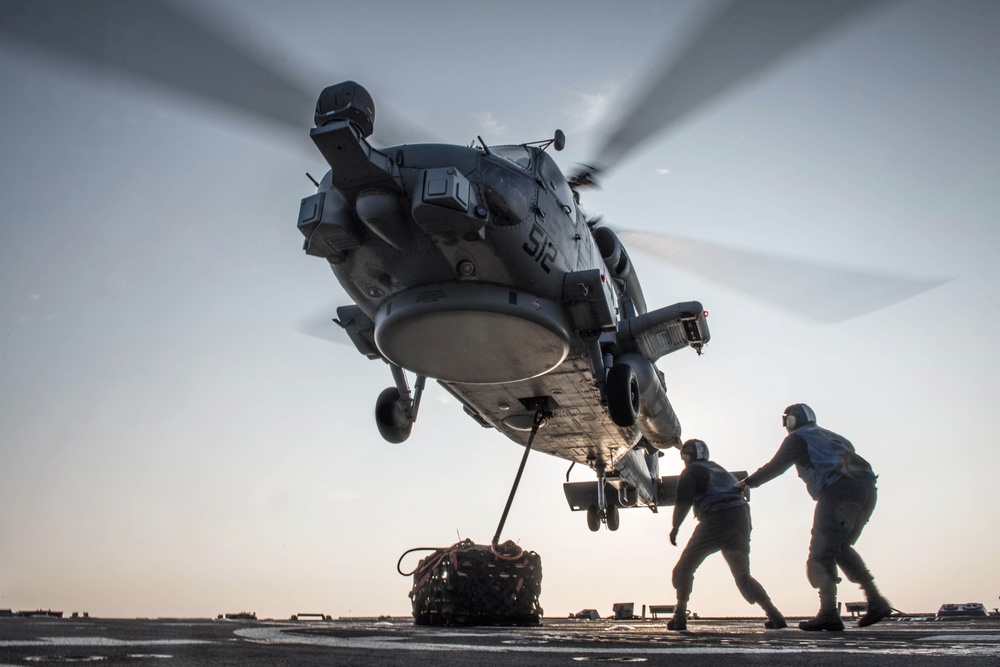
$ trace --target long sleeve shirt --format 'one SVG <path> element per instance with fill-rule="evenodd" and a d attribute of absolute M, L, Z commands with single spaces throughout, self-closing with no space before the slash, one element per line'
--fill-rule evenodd
<path fill-rule="evenodd" d="M 771 460 L 745 479 L 747 486 L 755 488 L 778 477 L 794 465 L 808 466 L 810 462 L 807 444 L 804 439 L 793 432 L 786 437 Z"/>
<path fill-rule="evenodd" d="M 799 466 L 800 476 L 813 466 L 806 440 L 796 432 L 792 432 L 783 441 L 776 453 L 769 462 L 762 466 L 745 480 L 748 487 L 755 488 L 781 475 L 793 465 Z M 836 478 L 839 478 L 841 474 L 854 479 L 869 479 L 874 480 L 875 476 L 869 463 L 853 451 L 853 445 L 845 452 L 842 467 Z M 822 431 L 832 437 L 843 438 L 831 432 Z M 818 490 L 812 491 L 814 499 L 818 494 Z M 808 486 L 810 481 L 803 477 Z"/>
<path fill-rule="evenodd" d="M 698 466 L 687 466 L 681 473 L 678 480 L 677 492 L 673 515 L 673 527 L 678 529 L 685 519 L 694 503 L 697 496 L 706 492 L 710 475 L 706 469 Z"/>

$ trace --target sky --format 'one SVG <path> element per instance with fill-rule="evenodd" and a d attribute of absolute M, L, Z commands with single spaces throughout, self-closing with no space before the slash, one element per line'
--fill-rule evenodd
<path fill-rule="evenodd" d="M 493 536 L 522 452 L 497 432 L 480 428 L 442 388 L 430 382 L 409 441 L 392 445 L 380 439 L 373 418 L 375 398 L 392 381 L 386 365 L 362 357 L 332 323 L 327 338 L 304 334 L 350 302 L 323 261 L 303 254 L 296 212 L 326 167 L 308 139 L 311 109 L 304 109 L 301 133 L 40 50 L 0 33 L 0 608 L 77 611 L 105 617 L 209 616 L 245 610 L 276 619 L 302 612 L 342 616 L 410 614 L 410 580 L 397 573 L 397 559 L 413 547 L 445 547 L 465 537 L 485 545 Z M 986 0 L 894 3 L 805 48 L 631 152 L 582 204 L 614 226 L 805 260 L 944 281 L 940 286 L 878 311 L 837 324 L 821 324 L 686 271 L 636 249 L 630 250 L 650 309 L 697 298 L 707 308 L 713 338 L 701 357 L 684 350 L 659 361 L 686 436 L 704 439 L 716 460 L 731 470 L 754 470 L 770 458 L 782 440 L 781 412 L 789 403 L 808 402 L 823 425 L 848 437 L 879 474 L 879 507 L 857 546 L 886 596 L 902 612 L 933 612 L 943 603 L 977 601 L 996 608 L 1000 591 L 1000 505 L 997 397 L 1000 393 L 1000 161 L 1000 5 Z M 567 149 L 555 157 L 565 171 L 585 162 L 664 52 L 689 33 L 697 12 L 692 2 L 380 2 L 217 0 L 181 8 L 255 48 L 309 91 L 349 78 L 363 83 L 377 103 L 448 143 L 519 143 L 567 133 Z M 549 617 L 594 607 L 607 616 L 615 603 L 672 604 L 670 573 L 681 550 L 669 545 L 670 511 L 623 510 L 620 530 L 591 533 L 562 495 L 568 462 L 539 453 L 530 457 L 502 536 L 540 554 L 544 571 L 541 604 Z M 753 573 L 787 615 L 812 614 L 818 601 L 804 574 L 813 503 L 792 471 L 753 492 Z M 720 555 L 700 568 L 689 608 L 703 616 L 760 613 L 741 599 Z M 682 462 L 668 451 L 660 472 L 677 475 Z M 840 600 L 863 600 L 861 590 L 844 581 Z M 679 532 L 684 542 L 695 524 L 690 517 Z M 593 479 L 578 465 L 571 481 Z"/>

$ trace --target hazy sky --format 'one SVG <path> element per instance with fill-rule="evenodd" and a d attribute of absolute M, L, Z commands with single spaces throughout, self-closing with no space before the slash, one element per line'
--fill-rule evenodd
<path fill-rule="evenodd" d="M 329 342 L 300 332 L 349 301 L 322 260 L 304 255 L 296 222 L 299 200 L 315 191 L 304 174 L 323 175 L 324 162 L 308 141 L 309 108 L 299 134 L 104 71 L 74 65 L 0 34 L 0 608 L 56 608 L 102 616 L 207 616 L 246 609 L 277 618 L 304 611 L 340 615 L 409 614 L 409 580 L 396 574 L 396 561 L 407 548 L 491 539 L 523 450 L 470 420 L 442 388 L 430 383 L 411 439 L 397 446 L 382 441 L 373 422 L 374 400 L 392 381 L 386 365 L 361 357 L 332 323 Z M 954 278 L 931 292 L 836 326 L 812 323 L 632 251 L 650 308 L 698 298 L 710 312 L 712 340 L 702 358 L 684 350 L 659 362 L 687 436 L 703 438 L 723 466 L 751 471 L 771 457 L 783 435 L 780 413 L 790 402 L 809 402 L 822 425 L 847 435 L 879 473 L 879 507 L 858 546 L 895 608 L 931 612 L 944 602 L 999 603 L 1000 441 L 998 430 L 1000 295 L 1000 3 L 964 0 L 895 4 L 806 49 L 630 155 L 583 205 L 617 226 L 911 276 Z M 312 92 L 349 77 L 365 84 L 377 103 L 447 141 L 467 145 L 478 135 L 493 144 L 541 140 L 562 127 L 568 148 L 556 157 L 566 170 L 592 155 L 605 126 L 666 47 L 692 24 L 690 2 L 216 2 L 198 11 L 218 28 L 253 44 Z M 551 617 L 591 607 L 610 614 L 612 603 L 671 604 L 670 572 L 681 550 L 669 546 L 670 511 L 625 510 L 619 532 L 589 532 L 583 514 L 570 512 L 561 489 L 568 463 L 539 453 L 531 457 L 503 534 L 543 557 L 542 605 Z M 753 493 L 753 571 L 785 614 L 811 614 L 818 604 L 804 574 L 813 503 L 792 471 Z M 690 608 L 703 615 L 758 613 L 741 599 L 720 555 L 699 570 Z M 676 475 L 681 460 L 668 451 L 661 472 Z M 845 581 L 841 600 L 863 599 L 860 591 Z M 593 479 L 578 465 L 573 481 Z"/>

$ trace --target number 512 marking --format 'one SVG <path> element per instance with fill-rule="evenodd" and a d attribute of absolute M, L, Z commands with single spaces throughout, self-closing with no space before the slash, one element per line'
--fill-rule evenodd
<path fill-rule="evenodd" d="M 558 254 L 557 250 L 548 238 L 546 233 L 536 222 L 529 233 L 528 239 L 522 246 L 525 252 L 534 258 L 535 261 L 540 263 L 541 268 L 547 273 L 551 271 L 550 262 L 554 262 Z"/>

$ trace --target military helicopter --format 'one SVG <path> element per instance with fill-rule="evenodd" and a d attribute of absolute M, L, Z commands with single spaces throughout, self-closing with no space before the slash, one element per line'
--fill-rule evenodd
<path fill-rule="evenodd" d="M 664 66 L 591 163 L 568 177 L 549 152 L 562 150 L 567 138 L 558 130 L 549 139 L 513 145 L 413 143 L 397 122 L 377 123 L 373 96 L 353 80 L 325 88 L 315 103 L 315 128 L 308 132 L 331 170 L 316 183 L 317 192 L 301 200 L 297 222 L 307 254 L 324 259 L 354 304 L 338 307 L 336 321 L 362 355 L 387 363 L 393 382 L 375 400 L 375 421 L 382 438 L 395 444 L 407 439 L 416 420 L 427 379 L 435 380 L 461 403 L 468 417 L 517 443 L 592 468 L 597 480 L 563 486 L 571 509 L 585 511 L 590 530 L 619 528 L 619 508 L 671 505 L 675 478 L 659 476 L 658 459 L 662 451 L 681 444 L 681 423 L 668 400 L 666 378 L 655 362 L 686 347 L 700 354 L 710 338 L 705 309 L 697 300 L 648 308 L 633 262 L 618 233 L 583 213 L 580 197 L 640 142 L 795 49 L 877 4 L 852 1 L 811 4 L 735 3 L 708 19 L 680 55 Z M 122 57 L 86 37 L 127 30 L 78 30 L 84 22 L 134 20 L 131 4 L 56 2 L 18 4 L 0 20 L 2 30 L 60 52 L 86 58 L 300 129 L 300 113 L 314 101 L 258 61 L 163 3 L 144 3 L 141 13 L 163 33 L 181 37 L 150 42 Z M 217 76 L 194 69 L 182 75 L 163 67 L 181 57 L 176 46 L 212 53 L 201 60 L 226 66 Z M 905 285 L 910 294 L 928 287 Z"/>
<path fill-rule="evenodd" d="M 375 419 L 381 437 L 394 444 L 406 440 L 415 421 L 427 378 L 432 378 L 460 401 L 469 417 L 526 447 L 544 418 L 544 430 L 536 449 L 593 468 L 599 479 L 585 487 L 567 483 L 567 496 L 574 509 L 587 508 L 590 528 L 618 528 L 618 507 L 655 506 L 669 501 L 657 472 L 657 450 L 680 445 L 681 425 L 666 395 L 664 376 L 653 364 L 663 355 L 688 347 L 700 352 L 710 337 L 703 306 L 694 301 L 648 310 L 630 257 L 613 230 L 589 221 L 578 206 L 580 181 L 567 179 L 545 148 L 562 149 L 565 139 L 561 131 L 548 141 L 511 146 L 399 145 L 378 150 L 366 142 L 374 127 L 374 103 L 368 91 L 352 81 L 324 89 L 319 99 L 312 138 L 330 166 L 315 195 L 303 199 L 298 222 L 308 254 L 325 258 L 355 304 L 338 308 L 337 320 L 363 355 L 388 362 L 394 381 L 376 400 Z M 406 372 L 415 374 L 414 389 L 410 389 Z"/>
<path fill-rule="evenodd" d="M 314 194 L 302 200 L 298 222 L 307 254 L 325 259 L 354 304 L 338 308 L 336 320 L 362 355 L 387 362 L 394 382 L 375 401 L 375 421 L 382 438 L 395 444 L 407 439 L 416 420 L 427 378 L 434 379 L 461 403 L 468 417 L 520 444 L 589 467 L 597 481 L 563 485 L 571 510 L 585 510 L 590 530 L 619 528 L 619 508 L 671 505 L 677 477 L 660 477 L 657 464 L 662 450 L 681 446 L 681 424 L 668 398 L 664 373 L 654 364 L 664 356 L 689 347 L 700 355 L 710 339 L 706 310 L 695 300 L 649 309 L 630 256 L 616 231 L 587 217 L 579 206 L 582 192 L 655 127 L 683 114 L 707 92 L 704 81 L 691 81 L 720 50 L 729 51 L 713 68 L 709 89 L 717 89 L 839 22 L 861 6 L 854 3 L 800 9 L 739 3 L 717 16 L 689 51 L 653 85 L 592 166 L 567 177 L 547 150 L 562 151 L 566 138 L 558 129 L 551 139 L 507 146 L 428 144 L 404 144 L 376 148 L 367 141 L 375 129 L 375 103 L 367 90 L 352 80 L 329 87 L 319 96 L 311 138 L 330 167 Z M 756 30 L 770 26 L 775 40 L 761 45 Z M 663 97 L 681 91 L 678 103 Z"/>

